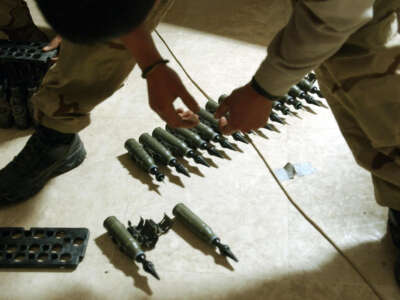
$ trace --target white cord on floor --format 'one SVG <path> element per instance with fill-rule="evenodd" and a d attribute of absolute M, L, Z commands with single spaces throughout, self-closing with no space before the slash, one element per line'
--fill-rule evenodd
<path fill-rule="evenodd" d="M 349 264 L 354 270 L 362 279 L 372 291 L 378 299 L 382 300 L 384 299 L 379 293 L 373 285 L 367 278 L 359 269 L 356 265 L 322 229 L 321 229 L 317 223 L 310 218 L 294 200 L 287 191 L 282 184 L 273 171 L 263 154 L 259 150 L 252 139 L 245 133 L 246 138 L 249 140 L 252 146 L 259 156 L 278 185 L 289 201 L 311 226 L 315 228 L 335 249 Z M 156 29 L 155 32 L 160 39 L 166 47 L 174 59 L 178 64 L 187 77 L 195 86 L 208 100 L 213 100 L 193 79 L 188 73 L 182 64 L 171 49 L 165 40 Z"/>

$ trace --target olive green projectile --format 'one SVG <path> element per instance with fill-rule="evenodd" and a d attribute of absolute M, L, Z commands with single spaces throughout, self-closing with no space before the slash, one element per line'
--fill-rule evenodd
<path fill-rule="evenodd" d="M 308 80 L 304 79 L 302 79 L 297 85 L 299 88 L 306 92 L 310 91 L 312 89 L 313 85 Z"/>
<path fill-rule="evenodd" d="M 207 243 L 212 244 L 217 237 L 211 228 L 202 220 L 195 214 L 183 203 L 179 203 L 174 207 L 173 211 L 173 215 L 179 220 L 201 239 Z"/>
<path fill-rule="evenodd" d="M 296 98 L 304 99 L 305 93 L 305 92 L 300 89 L 300 88 L 296 86 L 292 86 L 289 91 L 288 94 L 293 97 Z"/>
<path fill-rule="evenodd" d="M 188 147 L 186 143 L 183 141 L 177 138 L 176 136 L 165 130 L 160 127 L 158 127 L 153 130 L 152 135 L 154 137 L 162 143 L 167 145 L 168 148 L 173 149 L 173 152 L 178 154 L 180 156 L 187 156 L 188 151 L 189 152 L 193 150 L 192 149 Z"/>
<path fill-rule="evenodd" d="M 281 124 L 286 124 L 285 120 L 283 118 L 279 117 L 279 115 L 274 112 L 271 112 L 270 115 L 270 120 L 276 122 L 280 123 Z"/>
<path fill-rule="evenodd" d="M 105 220 L 103 224 L 107 231 L 122 251 L 132 259 L 140 263 L 142 263 L 144 270 L 154 276 L 155 278 L 160 279 L 154 267 L 153 263 L 147 260 L 143 250 L 142 250 L 138 241 L 132 236 L 121 222 L 114 216 L 110 216 Z"/>
<path fill-rule="evenodd" d="M 166 130 L 181 139 L 185 142 L 193 149 L 197 149 L 197 148 L 201 149 L 205 149 L 205 145 L 208 143 L 202 139 L 199 135 L 192 131 L 188 129 L 184 128 L 173 128 L 167 125 L 165 126 Z"/>
<path fill-rule="evenodd" d="M 126 148 L 131 158 L 145 171 L 155 176 L 158 181 L 162 181 L 163 180 L 165 176 L 158 169 L 158 168 L 153 159 L 145 150 L 140 143 L 139 143 L 134 139 L 128 139 L 125 144 L 125 148 Z"/>
<path fill-rule="evenodd" d="M 219 128 L 219 123 L 218 119 L 215 118 L 213 114 L 206 110 L 202 108 L 199 108 L 201 109 L 197 112 L 196 113 L 199 117 L 199 118 L 204 120 L 205 121 L 210 124 L 210 125 L 214 130 L 218 130 Z"/>
<path fill-rule="evenodd" d="M 217 137 L 219 134 L 203 123 L 200 122 L 198 125 L 193 128 L 200 136 L 203 139 L 207 141 L 216 141 Z"/>
<path fill-rule="evenodd" d="M 299 88 L 306 92 L 310 92 L 310 93 L 318 95 L 320 97 L 322 97 L 321 91 L 309 81 L 306 79 L 302 79 L 297 85 Z"/>
<path fill-rule="evenodd" d="M 195 162 L 209 167 L 208 163 L 202 155 L 188 146 L 185 142 L 166 130 L 165 130 L 160 127 L 155 128 L 151 134 L 168 148 L 178 155 L 190 158 L 192 158 Z"/>
<path fill-rule="evenodd" d="M 190 231 L 196 235 L 202 240 L 208 244 L 219 248 L 221 254 L 229 257 L 236 261 L 239 261 L 227 245 L 222 244 L 219 237 L 218 238 L 209 225 L 208 225 L 199 217 L 193 212 L 183 203 L 179 203 L 174 207 L 173 212 L 174 216 L 186 226 Z"/>
<path fill-rule="evenodd" d="M 175 158 L 169 150 L 156 139 L 147 133 L 143 133 L 139 138 L 139 141 L 145 148 L 150 150 L 155 157 L 160 160 L 163 164 L 168 165 L 169 165 L 171 161 L 175 159 Z"/>
<path fill-rule="evenodd" d="M 139 141 L 147 150 L 148 148 L 152 155 L 162 163 L 166 165 L 174 167 L 178 172 L 190 177 L 188 170 L 180 163 L 177 160 L 167 148 L 155 138 L 147 133 L 143 133 L 139 138 Z"/>
<path fill-rule="evenodd" d="M 292 106 L 297 110 L 302 109 L 303 107 L 302 103 L 298 100 L 291 96 L 287 94 L 286 95 L 279 100 L 279 101 L 287 104 Z"/>
<path fill-rule="evenodd" d="M 206 110 L 211 113 L 215 113 L 217 110 L 219 106 L 219 103 L 215 102 L 217 101 L 212 100 L 208 100 L 206 104 Z"/>
<path fill-rule="evenodd" d="M 281 112 L 285 115 L 287 115 L 291 113 L 290 109 L 282 103 L 278 101 L 275 101 L 273 105 L 273 109 Z"/>
<path fill-rule="evenodd" d="M 211 113 L 215 113 L 217 110 L 219 106 L 219 104 L 215 101 L 210 99 L 206 104 L 206 110 Z M 245 136 L 243 135 L 239 132 L 235 132 L 231 135 L 234 139 L 234 140 L 242 142 L 247 144 L 249 143 Z M 221 96 L 220 99 L 224 99 L 225 96 Z"/>
<path fill-rule="evenodd" d="M 211 155 L 216 156 L 222 158 L 224 157 L 213 145 L 204 140 L 194 131 L 189 129 L 183 128 L 172 128 L 167 125 L 166 126 L 167 130 L 186 142 L 192 149 L 200 149 L 205 150 Z"/>
<path fill-rule="evenodd" d="M 137 240 L 133 238 L 133 237 L 128 231 L 122 223 L 114 216 L 109 216 L 104 222 L 104 226 L 108 232 L 116 242 L 122 249 L 126 255 L 135 260 L 142 254 L 144 253 L 139 244 Z"/>

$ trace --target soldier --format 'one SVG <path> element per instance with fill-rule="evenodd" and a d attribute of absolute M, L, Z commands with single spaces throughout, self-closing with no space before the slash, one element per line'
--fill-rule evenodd
<path fill-rule="evenodd" d="M 218 109 L 216 116 L 221 118 L 220 124 L 222 132 L 226 134 L 242 129 L 247 130 L 258 128 L 265 124 L 272 105 L 271 101 L 287 93 L 290 87 L 300 81 L 305 74 L 312 70 L 316 70 L 322 93 L 328 102 L 343 134 L 358 164 L 371 172 L 377 203 L 389 208 L 389 228 L 395 245 L 400 250 L 400 45 L 399 22 L 400 0 L 327 0 L 323 1 L 309 0 L 294 1 L 293 14 L 287 26 L 277 34 L 268 48 L 268 55 L 249 84 L 235 90 L 231 94 Z M 400 259 L 395 266 L 395 278 L 400 286 Z M 229 112 L 229 121 L 222 116 Z"/>
<path fill-rule="evenodd" d="M 88 126 L 90 122 L 90 111 L 98 104 L 113 94 L 119 88 L 137 62 L 143 72 L 143 76 L 147 81 L 150 105 L 169 124 L 175 127 L 192 127 L 198 124 L 198 117 L 188 110 L 182 118 L 173 107 L 172 102 L 179 96 L 192 111 L 197 111 L 199 106 L 185 88 L 176 73 L 166 65 L 167 61 L 162 59 L 153 42 L 150 33 L 171 6 L 172 0 L 100 1 L 56 1 L 38 0 L 37 4 L 49 23 L 62 37 L 56 37 L 44 50 L 53 49 L 61 45 L 58 61 L 47 73 L 39 90 L 32 98 L 35 119 L 37 123 L 34 133 L 20 153 L 4 169 L 0 170 L 0 203 L 11 203 L 27 199 L 35 194 L 53 177 L 71 170 L 81 164 L 85 158 L 86 152 L 77 132 Z M 35 38 L 44 39 L 43 35 L 33 23 L 28 8 L 23 0 L 0 0 L 0 28 L 10 39 L 27 40 Z"/>

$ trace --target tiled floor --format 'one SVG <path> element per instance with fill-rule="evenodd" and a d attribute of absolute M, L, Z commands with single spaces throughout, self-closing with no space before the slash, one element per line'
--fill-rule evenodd
<path fill-rule="evenodd" d="M 126 139 L 149 131 L 163 124 L 147 105 L 145 84 L 136 68 L 123 88 L 93 112 L 93 124 L 81 134 L 88 151 L 88 158 L 81 167 L 55 179 L 33 199 L 15 206 L 0 210 L 0 226 L 49 227 L 88 227 L 92 234 L 84 260 L 74 272 L 40 272 L 7 270 L 0 272 L 0 299 L 145 299 L 176 300 L 198 299 L 255 300 L 340 299 L 352 300 L 379 299 L 348 263 L 292 206 L 268 172 L 261 159 L 250 145 L 237 144 L 243 152 L 225 151 L 229 159 L 210 158 L 215 166 L 208 168 L 188 163 L 192 176 L 187 178 L 165 169 L 167 176 L 165 183 L 155 183 L 130 161 L 123 146 Z M 385 299 L 400 299 L 400 295 L 392 275 L 394 249 L 386 235 L 386 210 L 375 204 L 369 175 L 356 165 L 329 110 L 316 108 L 317 115 L 301 112 L 302 120 L 288 117 L 288 126 L 278 125 L 281 134 L 261 130 L 264 136 L 250 136 L 274 169 L 281 168 L 288 162 L 297 163 L 310 162 L 316 170 L 314 174 L 284 182 L 284 186 L 299 205 L 334 241 L 361 271 Z M 244 6 L 239 0 L 201 1 L 187 1 L 179 0 L 158 30 L 200 86 L 215 98 L 248 81 L 265 55 L 265 46 L 286 21 L 290 13 L 288 1 L 248 0 Z M 225 261 L 179 226 L 161 239 L 156 249 L 148 253 L 148 258 L 154 262 L 162 280 L 158 281 L 147 276 L 140 267 L 121 254 L 105 234 L 102 223 L 107 216 L 114 215 L 123 221 L 138 221 L 140 216 L 159 220 L 165 211 L 169 215 L 177 202 L 184 202 L 206 220 L 239 257 L 240 263 Z M 0 167 L 4 166 L 23 146 L 30 132 L 2 131 L 0 135 Z M 171 62 L 200 104 L 205 104 L 206 100 L 188 81 L 176 64 Z M 156 42 L 165 57 L 171 57 L 156 36 Z"/>

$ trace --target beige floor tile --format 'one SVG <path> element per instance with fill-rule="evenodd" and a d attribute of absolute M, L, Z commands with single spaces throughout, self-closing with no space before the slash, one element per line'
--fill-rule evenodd
<path fill-rule="evenodd" d="M 338 299 L 343 300 L 376 299 L 372 292 L 348 264 L 321 235 L 316 232 L 290 205 L 251 146 L 237 143 L 243 152 L 224 151 L 230 159 L 215 158 L 205 154 L 214 164 L 209 168 L 185 161 L 191 173 L 191 179 L 177 174 L 175 170 L 161 168 L 167 175 L 165 183 L 157 183 L 131 162 L 123 146 L 126 139 L 151 130 L 163 122 L 148 108 L 145 82 L 139 77 L 139 70 L 135 69 L 123 87 L 93 112 L 93 124 L 81 133 L 88 152 L 88 158 L 81 167 L 54 179 L 34 198 L 24 203 L 0 210 L 0 226 L 83 226 L 92 231 L 85 259 L 74 272 L 0 272 L 0 299 L 25 299 L 29 289 L 29 299 L 158 299 L 163 300 L 196 299 L 257 300 Z M 397 299 L 398 291 L 392 278 L 393 248 L 385 235 L 386 210 L 375 205 L 369 175 L 356 166 L 329 111 L 316 108 L 317 115 L 301 112 L 302 120 L 288 117 L 288 126 L 277 125 L 282 134 L 260 130 L 267 137 L 250 135 L 274 169 L 283 167 L 289 161 L 293 163 L 310 162 L 316 170 L 314 174 L 283 183 L 297 202 L 333 239 L 357 265 L 387 299 Z M 215 99 L 249 80 L 265 55 L 264 46 L 287 20 L 290 13 L 286 2 L 250 0 L 245 7 L 238 1 L 205 1 L 197 2 L 178 1 L 159 30 L 198 83 Z M 177 202 L 184 202 L 209 223 L 240 259 L 239 263 L 227 262 L 197 240 L 180 226 L 161 238 L 156 250 L 148 252 L 148 257 L 156 266 L 163 281 L 157 282 L 119 252 L 104 232 L 102 222 L 108 215 L 115 215 L 122 221 L 138 222 L 140 216 L 160 220 L 165 212 L 171 215 L 172 209 Z M 4 165 L 24 146 L 28 132 L 0 131 L 0 168 Z M 201 105 L 207 101 L 187 80 L 174 62 L 170 61 Z M 155 38 L 164 56 L 170 57 L 163 45 Z"/>

